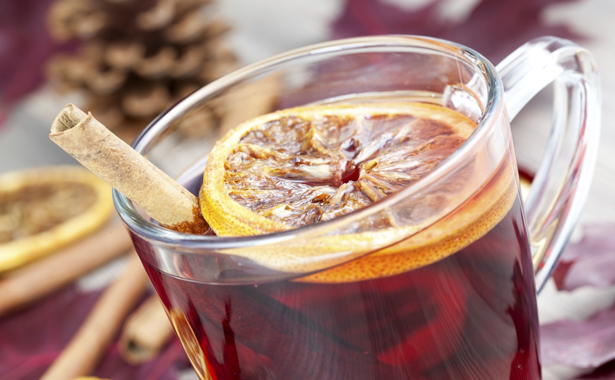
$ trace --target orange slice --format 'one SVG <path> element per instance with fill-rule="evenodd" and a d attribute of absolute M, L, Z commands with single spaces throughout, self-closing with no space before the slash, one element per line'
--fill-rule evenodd
<path fill-rule="evenodd" d="M 217 143 L 209 157 L 200 194 L 202 214 L 215 232 L 222 236 L 242 236 L 277 232 L 333 219 L 370 205 L 417 181 L 456 150 L 474 131 L 476 123 L 458 112 L 439 106 L 420 103 L 373 103 L 369 104 L 306 106 L 279 111 L 252 119 L 238 126 Z M 476 159 L 473 168 L 451 188 L 460 188 L 445 194 L 429 194 L 416 201 L 412 208 L 412 223 L 401 222 L 394 209 L 386 209 L 365 219 L 354 222 L 354 227 L 265 247 L 228 250 L 233 254 L 244 256 L 273 269 L 291 272 L 305 272 L 321 270 L 401 241 L 416 234 L 415 239 L 407 247 L 385 250 L 354 261 L 358 266 L 343 274 L 334 268 L 303 280 L 329 282 L 352 281 L 395 274 L 439 259 L 460 248 L 458 229 L 469 232 L 465 220 L 472 221 L 477 218 L 454 215 L 453 209 L 466 200 L 488 180 L 487 157 Z M 479 201 L 473 215 L 486 215 L 501 197 Z M 417 233 L 449 214 L 452 219 L 445 229 L 428 228 L 425 235 Z M 383 251 L 387 255 L 374 270 L 361 264 L 366 259 L 382 255 Z M 511 188 L 512 177 L 508 176 L 496 190 Z M 422 250 L 404 258 L 399 254 L 422 246 Z M 480 222 L 480 233 L 485 233 L 485 228 Z M 478 234 L 472 233 L 474 241 Z"/>
<path fill-rule="evenodd" d="M 107 221 L 113 209 L 110 187 L 89 171 L 77 166 L 55 166 L 6 173 L 0 176 L 0 273 L 20 266 L 50 253 L 78 239 L 95 230 Z"/>
<path fill-rule="evenodd" d="M 330 219 L 364 207 L 404 187 L 420 178 L 460 146 L 474 130 L 476 124 L 461 114 L 440 107 L 417 103 L 413 104 L 388 104 L 353 106 L 336 105 L 292 108 L 258 117 L 240 125 L 218 142 L 209 157 L 200 198 L 203 214 L 217 234 L 223 236 L 253 235 L 281 231 Z"/>

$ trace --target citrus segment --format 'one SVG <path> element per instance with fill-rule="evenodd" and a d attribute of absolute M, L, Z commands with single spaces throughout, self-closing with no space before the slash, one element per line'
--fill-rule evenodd
<path fill-rule="evenodd" d="M 95 230 L 107 220 L 113 209 L 110 187 L 97 177 L 81 167 L 69 166 L 56 166 L 7 173 L 0 176 L 0 272 L 15 268 L 52 252 Z"/>

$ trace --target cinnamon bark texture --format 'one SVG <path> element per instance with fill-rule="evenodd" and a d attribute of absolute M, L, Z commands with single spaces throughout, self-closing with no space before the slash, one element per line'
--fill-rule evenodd
<path fill-rule="evenodd" d="M 104 354 L 123 321 L 142 295 L 148 284 L 147 276 L 137 255 L 134 251 L 129 258 L 125 268 L 118 278 L 106 289 L 80 328 L 64 350 L 41 378 L 41 380 L 65 380 L 87 375 L 93 371 Z"/>
<path fill-rule="evenodd" d="M 124 227 L 119 221 L 115 220 L 102 230 L 91 236 L 52 255 L 24 267 L 12 271 L 3 277 L 0 283 L 0 316 L 13 310 L 27 305 L 73 281 L 82 275 L 119 256 L 129 250 L 131 243 L 129 236 Z"/>
<path fill-rule="evenodd" d="M 129 317 L 123 328 L 119 342 L 119 348 L 123 358 L 128 362 L 135 365 L 145 362 L 152 359 L 157 356 L 173 335 L 173 328 L 157 296 L 153 295 L 147 300 L 133 313 Z"/>
<path fill-rule="evenodd" d="M 112 133 L 90 114 L 86 114 L 74 105 L 68 104 L 52 122 L 50 139 L 90 170 L 141 207 L 149 216 L 165 227 L 181 232 L 196 234 L 204 234 L 208 229 L 208 225 L 201 216 L 197 197 L 192 194 Z"/>

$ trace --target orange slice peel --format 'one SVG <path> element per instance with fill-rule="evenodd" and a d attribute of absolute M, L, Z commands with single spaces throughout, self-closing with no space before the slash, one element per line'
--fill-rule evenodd
<path fill-rule="evenodd" d="M 6 173 L 0 176 L 0 242 L 0 273 L 16 268 L 49 254 L 95 231 L 108 220 L 113 210 L 113 205 L 110 187 L 86 169 L 76 166 L 50 166 Z"/>

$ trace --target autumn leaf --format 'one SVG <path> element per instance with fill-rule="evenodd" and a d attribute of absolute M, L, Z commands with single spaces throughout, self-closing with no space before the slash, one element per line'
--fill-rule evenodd
<path fill-rule="evenodd" d="M 565 250 L 558 266 L 552 275 L 559 290 L 571 291 L 582 286 L 590 286 L 602 288 L 615 284 L 615 224 L 595 224 L 583 226 L 583 239 L 577 243 L 569 244 Z"/>
<path fill-rule="evenodd" d="M 615 379 L 615 304 L 609 308 L 601 311 L 584 321 L 575 321 L 565 320 L 541 326 L 542 365 L 558 364 L 578 368 L 595 369 L 579 379 Z M 615 224 L 593 224 L 584 226 L 582 239 L 576 243 L 568 245 L 553 276 L 559 290 L 571 291 L 583 286 L 602 288 L 615 285 Z"/>
<path fill-rule="evenodd" d="M 540 334 L 541 338 L 541 360 L 543 365 L 547 366 L 557 364 L 578 368 L 595 368 L 615 359 L 615 307 L 600 311 L 586 321 L 577 321 L 565 320 L 552 323 L 541 326 Z"/>
<path fill-rule="evenodd" d="M 79 292 L 72 286 L 53 294 L 28 308 L 11 314 L 0 319 L 0 380 L 38 380 L 70 340 L 93 307 L 101 292 Z M 133 366 L 125 362 L 121 357 L 116 342 L 110 347 L 93 375 L 114 380 L 177 380 L 181 369 L 189 368 L 190 364 L 179 342 L 175 339 L 156 359 L 138 366 Z"/>
<path fill-rule="evenodd" d="M 580 380 L 585 380 L 589 379 L 600 380 L 615 380 L 615 360 L 612 360 L 591 372 L 582 376 L 577 379 Z"/>
<path fill-rule="evenodd" d="M 436 37 L 463 44 L 480 52 L 493 62 L 497 63 L 510 53 L 527 41 L 540 36 L 549 35 L 578 40 L 581 37 L 573 33 L 571 28 L 565 25 L 547 25 L 543 22 L 542 13 L 548 6 L 556 3 L 571 2 L 571 0 L 482 0 L 467 15 L 459 20 L 442 17 L 440 5 L 445 3 L 440 0 L 435 0 L 420 8 L 411 11 L 405 10 L 380 0 L 347 0 L 344 10 L 332 26 L 332 38 L 344 38 L 358 36 L 386 34 L 409 34 Z M 448 1 L 445 6 L 451 6 Z"/>
<path fill-rule="evenodd" d="M 51 39 L 47 30 L 46 15 L 49 7 L 53 0 L 30 0 L 8 1 L 0 1 L 0 68 L 0 128 L 11 107 L 23 97 L 44 83 L 43 67 L 49 57 L 59 50 L 67 50 L 74 49 L 75 44 L 68 44 L 61 47 Z"/>

